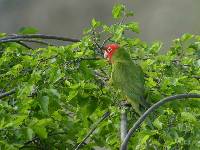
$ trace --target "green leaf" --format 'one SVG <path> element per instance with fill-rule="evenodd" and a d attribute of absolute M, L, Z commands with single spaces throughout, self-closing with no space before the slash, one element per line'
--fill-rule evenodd
<path fill-rule="evenodd" d="M 19 34 L 34 34 L 38 32 L 38 30 L 36 28 L 32 27 L 22 27 L 21 29 L 20 27 Z"/>
<path fill-rule="evenodd" d="M 115 4 L 112 10 L 112 14 L 113 18 L 116 18 L 117 19 L 121 17 L 123 12 L 124 12 L 125 6 L 122 4 Z"/>
<path fill-rule="evenodd" d="M 125 26 L 121 25 L 122 26 L 115 26 L 113 30 L 114 34 L 115 35 L 111 38 L 116 42 L 117 42 L 121 39 L 123 34 L 125 30 Z"/>
<path fill-rule="evenodd" d="M 200 68 L 200 59 L 197 60 L 197 64 Z"/>
<path fill-rule="evenodd" d="M 184 42 L 193 38 L 195 36 L 191 34 L 183 34 L 181 38 L 180 38 L 182 42 Z"/>
<path fill-rule="evenodd" d="M 29 94 L 30 96 L 30 92 L 31 94 L 34 88 L 34 86 L 32 85 L 26 84 L 21 88 L 20 89 L 17 94 L 18 94 L 17 97 L 20 98 L 26 98 Z"/>
<path fill-rule="evenodd" d="M 44 119 L 38 120 L 36 124 L 34 125 L 39 126 L 44 126 L 44 127 L 48 125 L 51 125 L 49 124 L 53 121 L 49 118 L 48 119 Z"/>
<path fill-rule="evenodd" d="M 68 96 L 68 100 L 72 100 L 73 98 L 77 96 L 78 92 L 78 91 L 73 90 L 71 91 L 70 91 Z"/>
<path fill-rule="evenodd" d="M 14 123 L 15 126 L 20 126 L 27 117 L 27 115 L 19 115 L 17 116 L 16 116 L 14 121 L 11 123 Z"/>
<path fill-rule="evenodd" d="M 52 117 L 56 120 L 61 121 L 62 119 L 62 118 L 61 114 L 57 111 L 55 111 L 52 115 Z"/>
<path fill-rule="evenodd" d="M 45 138 L 43 139 L 47 138 L 48 133 L 46 129 L 46 126 L 50 126 L 52 122 L 52 120 L 50 119 L 40 119 L 42 120 L 38 120 L 37 122 L 33 124 L 31 128 L 32 128 L 35 133 L 41 138 Z"/>
<path fill-rule="evenodd" d="M 23 68 L 24 67 L 20 64 L 17 64 L 13 66 L 10 71 L 9 71 L 5 74 L 9 76 L 10 75 L 15 76 L 15 77 L 19 75 Z"/>
<path fill-rule="evenodd" d="M 46 139 L 48 134 L 46 128 L 44 127 L 37 127 L 39 126 L 33 128 L 35 133 L 41 138 Z"/>
<path fill-rule="evenodd" d="M 156 118 L 153 123 L 154 126 L 159 129 L 162 129 L 163 123 L 161 122 L 160 121 L 158 118 Z"/>
<path fill-rule="evenodd" d="M 101 24 L 101 22 L 94 19 L 92 19 L 92 23 L 91 24 L 93 28 L 99 27 Z"/>
<path fill-rule="evenodd" d="M 181 116 L 184 121 L 195 122 L 197 121 L 196 117 L 192 114 L 188 112 L 181 112 Z"/>
<path fill-rule="evenodd" d="M 39 99 L 40 106 L 42 110 L 45 114 L 48 114 L 49 98 L 48 96 L 42 96 L 41 99 Z"/>
<path fill-rule="evenodd" d="M 70 81 L 66 80 L 63 82 L 68 86 L 72 85 L 71 84 Z"/>
<path fill-rule="evenodd" d="M 141 140 L 141 144 L 145 144 L 149 138 L 151 136 L 149 135 L 145 135 Z"/>
<path fill-rule="evenodd" d="M 154 54 L 158 53 L 161 49 L 163 44 L 162 43 L 157 41 L 158 42 L 154 42 L 150 48 L 150 52 L 153 54 Z"/>
<path fill-rule="evenodd" d="M 132 32 L 139 33 L 140 31 L 139 24 L 136 22 L 131 22 L 127 24 L 125 25 L 127 25 L 127 29 L 131 30 Z"/>
<path fill-rule="evenodd" d="M 58 82 L 62 77 L 63 79 L 64 75 L 59 68 L 55 67 L 54 67 L 50 69 L 48 73 L 49 74 L 49 78 L 50 82 L 54 82 L 52 83 Z"/>
<path fill-rule="evenodd" d="M 31 140 L 33 137 L 34 132 L 33 131 L 31 128 L 26 128 L 26 136 L 28 140 Z"/>
<path fill-rule="evenodd" d="M 87 83 L 84 85 L 84 89 L 97 89 L 98 88 L 96 84 L 92 83 Z"/>
<path fill-rule="evenodd" d="M 0 38 L 4 37 L 8 34 L 5 33 L 0 33 Z"/>
<path fill-rule="evenodd" d="M 88 100 L 87 104 L 88 103 L 85 107 L 85 109 L 88 115 L 90 115 L 95 111 L 98 106 L 98 99 L 94 97 L 93 97 L 89 100 Z"/>
<path fill-rule="evenodd" d="M 93 63 L 97 64 L 95 65 L 99 67 L 103 67 L 107 66 L 107 61 L 103 59 L 102 60 L 98 60 Z"/>
<path fill-rule="evenodd" d="M 32 72 L 31 77 L 29 81 L 31 84 L 37 83 L 41 78 L 41 71 L 33 71 L 33 74 Z"/>
<path fill-rule="evenodd" d="M 147 78 L 147 82 L 148 86 L 153 87 L 154 87 L 158 84 L 152 79 L 154 78 Z"/>
<path fill-rule="evenodd" d="M 126 14 L 127 17 L 134 16 L 134 13 L 132 11 L 128 10 L 127 9 Z"/>
<path fill-rule="evenodd" d="M 57 89 L 56 89 L 50 88 L 52 89 L 48 89 L 47 92 L 48 94 L 54 96 L 58 98 L 60 98 L 60 94 Z"/>

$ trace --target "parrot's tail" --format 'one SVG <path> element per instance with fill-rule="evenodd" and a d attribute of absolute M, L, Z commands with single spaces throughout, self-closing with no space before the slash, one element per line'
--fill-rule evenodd
<path fill-rule="evenodd" d="M 141 97 L 141 102 L 143 102 L 139 105 L 140 113 L 141 111 L 140 116 L 143 115 L 144 112 L 148 110 L 151 106 L 151 104 L 147 102 L 147 100 L 143 97 Z M 147 123 L 151 129 L 155 129 L 152 123 L 153 121 L 156 117 L 155 113 L 151 113 L 153 114 L 147 118 L 146 121 Z"/>
<path fill-rule="evenodd" d="M 147 102 L 147 101 L 144 97 L 140 97 L 141 101 L 141 105 L 140 106 L 143 110 L 147 110 L 151 105 L 151 104 Z M 143 112 L 143 111 L 142 110 L 142 112 Z"/>
<path fill-rule="evenodd" d="M 142 109 L 138 110 L 134 109 L 134 113 L 137 117 L 137 119 L 143 115 L 143 113 L 150 107 L 146 108 L 147 107 L 144 108 L 143 106 L 143 111 L 140 110 Z M 154 121 L 150 121 L 155 119 L 152 119 L 155 117 L 150 117 L 150 116 L 146 118 L 146 122 L 147 124 L 152 130 L 155 129 L 152 123 Z"/>

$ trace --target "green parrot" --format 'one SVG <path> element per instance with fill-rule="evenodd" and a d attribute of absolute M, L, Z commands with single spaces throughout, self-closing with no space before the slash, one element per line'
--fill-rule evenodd
<path fill-rule="evenodd" d="M 139 106 L 146 108 L 146 103 L 144 97 L 144 86 L 145 82 L 144 78 L 144 74 L 141 67 L 133 62 L 128 52 L 122 47 L 121 47 L 117 44 L 109 44 L 104 47 L 104 58 L 106 58 L 111 62 L 112 66 L 112 70 L 111 77 L 109 82 L 115 89 L 120 90 L 122 94 L 126 97 L 128 102 L 132 105 L 136 112 L 137 114 L 138 112 L 140 116 L 141 115 L 140 111 Z"/>

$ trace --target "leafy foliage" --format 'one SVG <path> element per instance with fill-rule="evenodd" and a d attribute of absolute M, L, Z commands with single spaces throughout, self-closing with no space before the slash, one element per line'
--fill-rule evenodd
<path fill-rule="evenodd" d="M 3 93 L 12 89 L 16 88 L 16 93 L 0 100 L 0 149 L 17 149 L 21 148 L 28 149 L 72 149 L 82 140 L 96 120 L 102 116 L 108 110 L 112 113 L 110 117 L 102 123 L 83 148 L 84 149 L 90 149 L 94 147 L 103 147 L 107 149 L 117 149 L 120 147 L 119 128 L 120 117 L 119 112 L 119 104 L 121 99 L 115 91 L 108 85 L 107 80 L 109 79 L 111 67 L 107 61 L 102 58 L 100 53 L 94 45 L 93 39 L 94 33 L 96 42 L 100 42 L 103 34 L 107 34 L 111 35 L 110 42 L 116 42 L 125 47 L 129 52 L 134 61 L 140 64 L 144 71 L 146 76 L 145 81 L 146 93 L 146 97 L 150 103 L 154 103 L 164 97 L 179 93 L 199 93 L 200 87 L 200 36 L 185 34 L 180 38 L 174 40 L 172 45 L 166 54 L 162 54 L 162 44 L 159 42 L 148 44 L 140 40 L 136 35 L 132 36 L 125 34 L 129 32 L 139 33 L 139 28 L 138 23 L 134 22 L 125 23 L 121 22 L 109 26 L 93 19 L 91 23 L 92 27 L 86 30 L 81 42 L 70 44 L 66 46 L 51 46 L 44 48 L 28 49 L 17 43 L 0 43 L 0 92 Z M 196 100 L 188 100 L 181 103 L 177 101 L 166 105 L 158 110 L 151 119 L 153 123 L 153 129 L 145 123 L 130 141 L 130 149 L 199 149 L 200 121 L 200 102 Z M 112 12 L 113 17 L 117 19 L 121 17 L 132 16 L 132 12 L 126 10 L 124 5 L 116 4 Z M 22 34 L 35 33 L 37 30 L 30 28 L 20 30 Z M 137 119 L 130 110 L 129 117 L 130 126 Z M 3 37 L 7 35 L 2 33 L 0 36 Z M 100 33 L 95 30 L 102 30 Z"/>

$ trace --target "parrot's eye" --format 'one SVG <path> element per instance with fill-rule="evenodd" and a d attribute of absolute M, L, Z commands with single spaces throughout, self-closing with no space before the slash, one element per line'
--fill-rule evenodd
<path fill-rule="evenodd" d="M 111 52 L 112 48 L 108 47 L 107 52 Z"/>

